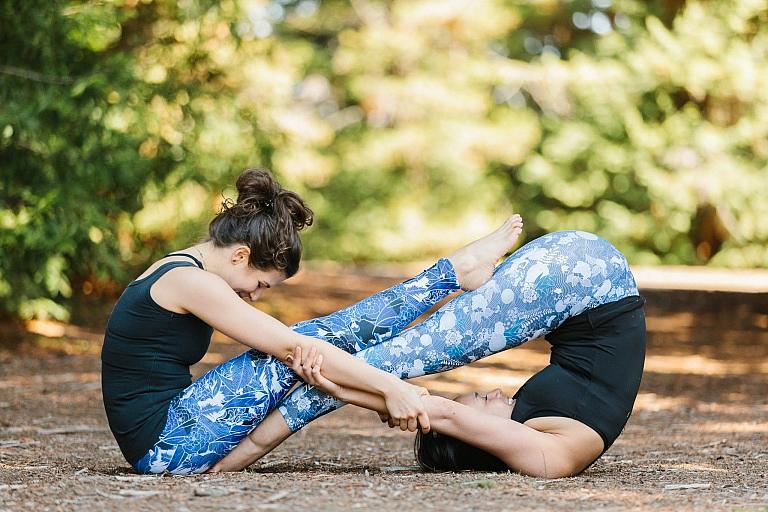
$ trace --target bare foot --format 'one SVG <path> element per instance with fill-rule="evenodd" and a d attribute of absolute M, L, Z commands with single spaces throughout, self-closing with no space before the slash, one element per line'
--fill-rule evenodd
<path fill-rule="evenodd" d="M 473 290 L 479 288 L 491 278 L 497 261 L 508 252 L 515 243 L 522 230 L 523 222 L 520 214 L 514 214 L 506 220 L 502 226 L 490 234 L 467 245 L 458 250 L 448 257 L 455 269 L 458 282 L 463 290 Z"/>

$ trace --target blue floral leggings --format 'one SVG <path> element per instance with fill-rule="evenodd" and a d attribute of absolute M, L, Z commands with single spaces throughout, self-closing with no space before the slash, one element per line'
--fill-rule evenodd
<path fill-rule="evenodd" d="M 523 246 L 497 267 L 491 280 L 477 290 L 458 295 L 423 322 L 403 331 L 407 325 L 441 299 L 459 289 L 453 266 L 445 258 L 415 277 L 335 313 L 292 326 L 295 331 L 330 342 L 382 370 L 407 378 L 445 371 L 524 343 L 554 330 L 568 318 L 600 305 L 638 294 L 635 282 L 624 256 L 609 243 L 593 234 L 575 231 L 548 234 Z M 272 356 L 251 350 L 209 371 L 175 397 L 169 407 L 167 423 L 157 443 L 134 465 L 137 472 L 187 474 L 204 472 L 226 455 L 277 406 L 291 430 L 295 432 L 314 419 L 344 404 L 304 383 L 288 394 L 298 379 L 292 371 Z"/>

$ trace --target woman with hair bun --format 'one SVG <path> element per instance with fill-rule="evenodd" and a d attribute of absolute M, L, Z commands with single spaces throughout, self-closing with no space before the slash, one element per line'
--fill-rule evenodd
<path fill-rule="evenodd" d="M 299 378 L 295 372 L 303 363 L 301 352 L 322 360 L 324 373 L 336 383 L 380 399 L 392 423 L 411 431 L 430 429 L 423 399 L 429 393 L 350 355 L 389 338 L 446 295 L 461 288 L 474 289 L 490 278 L 495 262 L 513 245 L 523 224 L 515 216 L 490 235 L 462 249 L 409 280 L 336 313 L 288 327 L 240 299 L 255 301 L 264 290 L 277 285 L 298 271 L 302 249 L 299 232 L 313 223 L 313 212 L 296 193 L 283 189 L 265 169 L 246 169 L 237 180 L 237 202 L 226 201 L 209 226 L 207 240 L 165 256 L 153 264 L 126 288 L 114 307 L 106 329 L 102 354 L 102 391 L 109 425 L 126 460 L 140 473 L 194 474 L 206 471 L 223 458 L 278 405 Z M 251 349 L 192 382 L 188 367 L 203 359 L 215 328 Z"/>

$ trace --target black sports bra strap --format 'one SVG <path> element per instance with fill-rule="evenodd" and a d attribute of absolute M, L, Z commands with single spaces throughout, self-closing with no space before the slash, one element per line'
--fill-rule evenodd
<path fill-rule="evenodd" d="M 165 257 L 176 256 L 180 256 L 187 257 L 194 261 L 195 264 L 200 268 L 204 270 L 204 266 L 202 262 L 191 254 L 180 252 L 176 253 L 169 253 L 164 256 Z"/>

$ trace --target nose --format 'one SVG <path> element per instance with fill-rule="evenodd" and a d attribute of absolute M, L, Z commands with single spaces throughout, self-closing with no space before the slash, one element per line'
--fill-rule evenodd
<path fill-rule="evenodd" d="M 502 392 L 500 388 L 495 388 L 495 389 L 489 392 L 487 396 L 489 398 L 494 399 L 501 398 L 502 396 Z"/>

